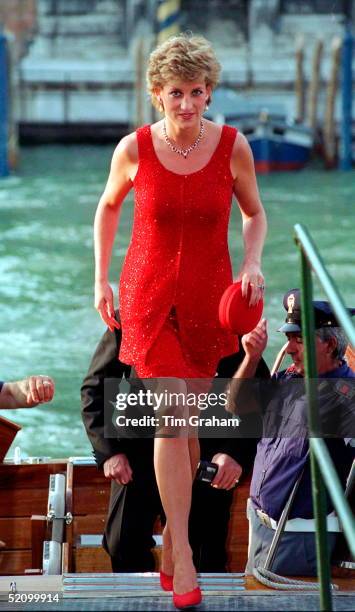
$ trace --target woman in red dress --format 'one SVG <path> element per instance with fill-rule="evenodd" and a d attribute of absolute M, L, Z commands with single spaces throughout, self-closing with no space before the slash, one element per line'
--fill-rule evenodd
<path fill-rule="evenodd" d="M 99 203 L 95 219 L 95 305 L 105 323 L 113 330 L 115 324 L 113 295 L 108 279 L 110 260 L 122 202 L 132 186 L 135 194 L 134 220 L 131 240 L 120 279 L 119 304 L 123 334 L 119 360 L 134 366 L 140 378 L 175 377 L 174 391 L 187 392 L 188 379 L 211 379 L 220 358 L 235 351 L 236 338 L 221 328 L 218 318 L 218 307 L 223 292 L 233 282 L 227 237 L 233 192 L 242 214 L 244 249 L 243 261 L 238 274 L 244 295 L 250 290 L 250 303 L 255 304 L 262 296 L 264 284 L 260 263 L 266 228 L 265 214 L 259 197 L 252 154 L 246 138 L 234 128 L 216 124 L 202 117 L 218 79 L 220 66 L 209 43 L 202 37 L 181 35 L 170 39 L 158 47 L 150 56 L 147 74 L 148 88 L 154 105 L 163 115 L 163 119 L 150 126 L 145 126 L 123 138 L 114 152 L 108 182 Z M 166 438 L 155 437 L 155 465 L 157 480 L 167 520 L 164 532 L 161 579 L 163 588 L 174 590 L 174 603 L 178 608 L 198 603 L 201 597 L 188 539 L 188 522 L 192 484 L 199 456 L 198 439 L 182 436 Z M 123 482 L 128 482 L 123 469 L 115 476 Z"/>

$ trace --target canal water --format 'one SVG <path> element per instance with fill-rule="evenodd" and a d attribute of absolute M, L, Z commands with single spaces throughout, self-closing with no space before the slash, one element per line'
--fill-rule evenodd
<path fill-rule="evenodd" d="M 92 225 L 97 202 L 105 183 L 113 146 L 59 146 L 50 145 L 23 149 L 20 166 L 16 175 L 0 182 L 1 241 L 0 245 L 1 295 L 0 337 L 1 357 L 0 378 L 6 381 L 34 373 L 45 373 L 55 378 L 57 395 L 51 404 L 29 410 L 3 411 L 2 415 L 14 420 L 24 427 L 15 439 L 23 455 L 57 457 L 88 455 L 91 451 L 80 419 L 80 385 L 95 346 L 105 328 L 93 306 L 93 252 Z M 269 365 L 285 338 L 275 331 L 285 317 L 281 298 L 285 290 L 300 285 L 299 258 L 293 239 L 293 225 L 299 221 L 308 227 L 333 277 L 336 281 L 348 305 L 355 306 L 355 173 L 327 172 L 320 167 L 313 167 L 297 173 L 275 174 L 259 178 L 260 192 L 269 218 L 269 233 L 264 255 L 264 270 L 267 286 L 265 312 L 269 322 L 270 341 L 266 356 Z M 111 282 L 116 287 L 123 258 L 129 241 L 133 204 L 130 196 L 123 207 L 111 270 Z M 230 245 L 235 274 L 238 270 L 242 249 L 240 216 L 236 205 L 233 210 L 230 229 Z M 317 297 L 324 297 L 317 282 L 315 288 Z M 14 453 L 14 444 L 8 456 Z"/>

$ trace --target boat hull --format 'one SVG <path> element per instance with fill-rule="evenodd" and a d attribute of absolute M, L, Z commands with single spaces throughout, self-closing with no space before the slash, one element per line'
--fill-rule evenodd
<path fill-rule="evenodd" d="M 249 142 L 253 152 L 255 167 L 257 173 L 264 174 L 275 171 L 292 171 L 301 169 L 306 165 L 310 158 L 311 147 L 292 143 L 281 139 L 250 137 Z"/>
<path fill-rule="evenodd" d="M 0 551 L 0 575 L 20 575 L 29 571 L 39 573 L 46 571 L 46 567 L 53 566 L 60 556 L 63 571 L 76 573 L 111 572 L 110 558 L 104 550 L 101 542 L 109 504 L 111 483 L 89 458 L 86 463 L 73 459 L 50 460 L 37 464 L 0 464 L 0 539 L 5 545 Z M 246 506 L 250 485 L 250 478 L 246 477 L 236 490 L 231 510 L 227 550 L 228 554 L 228 569 L 232 572 L 244 571 L 247 559 L 248 537 L 248 522 L 246 516 Z M 52 489 L 50 477 L 54 475 L 65 475 L 66 484 L 64 494 L 65 508 L 59 513 L 60 517 L 68 514 L 69 521 L 63 524 L 63 540 L 61 553 L 56 550 L 60 546 L 44 548 L 43 542 L 53 543 L 53 523 L 47 522 L 49 495 Z M 157 545 L 153 551 L 158 569 L 161 546 Z M 161 533 L 161 526 L 157 520 L 154 533 Z M 60 497 L 56 489 L 53 494 Z"/>

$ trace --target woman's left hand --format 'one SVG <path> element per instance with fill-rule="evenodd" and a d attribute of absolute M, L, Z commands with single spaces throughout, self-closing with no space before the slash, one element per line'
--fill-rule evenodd
<path fill-rule="evenodd" d="M 250 264 L 246 262 L 242 266 L 236 280 L 241 281 L 242 285 L 242 296 L 247 298 L 248 294 L 248 289 L 250 285 L 250 291 L 249 306 L 253 306 L 257 304 L 262 297 L 263 299 L 265 286 L 264 283 L 264 277 L 259 265 L 255 263 Z"/>

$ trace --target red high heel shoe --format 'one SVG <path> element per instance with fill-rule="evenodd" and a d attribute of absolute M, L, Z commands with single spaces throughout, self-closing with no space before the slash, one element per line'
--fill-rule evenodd
<path fill-rule="evenodd" d="M 201 588 L 197 587 L 191 591 L 186 593 L 180 594 L 173 592 L 173 602 L 176 608 L 181 609 L 185 609 L 200 604 L 202 600 L 202 594 L 200 589 Z"/>
<path fill-rule="evenodd" d="M 173 576 L 160 571 L 160 584 L 163 590 L 166 591 L 173 591 Z"/>

